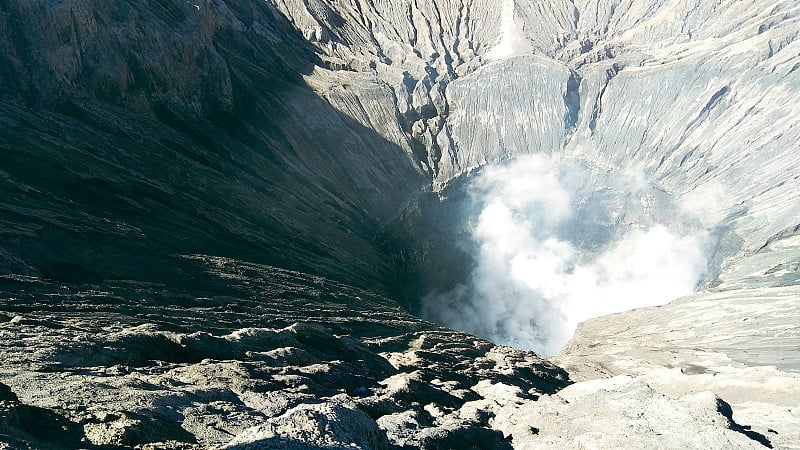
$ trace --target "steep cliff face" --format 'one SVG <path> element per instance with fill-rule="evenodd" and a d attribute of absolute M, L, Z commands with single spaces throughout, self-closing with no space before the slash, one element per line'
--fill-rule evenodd
<path fill-rule="evenodd" d="M 797 448 L 800 420 L 797 327 L 800 267 L 800 121 L 798 112 L 800 8 L 794 1 L 528 1 L 248 0 L 115 2 L 38 0 L 0 2 L 0 353 L 0 447 L 283 448 L 441 448 L 634 447 Z M 503 289 L 512 282 L 543 291 L 546 269 L 528 250 L 547 243 L 561 266 L 553 297 L 575 300 L 567 285 L 587 266 L 609 278 L 607 267 L 592 260 L 631 234 L 645 235 L 657 225 L 678 243 L 701 235 L 699 269 L 680 281 L 699 291 L 675 303 L 585 322 L 557 360 L 570 374 L 533 354 L 437 327 L 408 313 L 401 305 L 502 342 L 513 328 L 538 334 L 565 310 L 535 300 L 510 306 L 526 291 Z M 487 208 L 501 206 L 511 223 L 553 230 L 506 242 L 521 229 L 485 220 Z M 578 305 L 582 315 L 566 317 L 562 331 L 591 316 L 614 311 Z M 472 312 L 465 317 L 429 313 L 444 298 L 450 310 Z M 544 194 L 565 190 L 573 214 Z M 672 275 L 673 260 L 642 261 Z M 516 267 L 538 268 L 518 280 Z M 656 289 L 674 293 L 670 277 Z M 633 297 L 658 297 L 651 287 Z M 652 305 L 673 299 L 660 299 L 626 305 Z"/>
<path fill-rule="evenodd" d="M 327 68 L 347 68 L 349 79 L 372 80 L 369 90 L 340 92 L 342 70 L 317 69 L 305 79 L 335 107 L 387 137 L 407 144 L 439 192 L 451 181 L 482 166 L 529 154 L 543 154 L 589 166 L 601 181 L 610 173 L 629 173 L 671 196 L 675 205 L 690 208 L 714 237 L 705 283 L 720 288 L 792 284 L 797 275 L 778 268 L 794 264 L 797 197 L 797 112 L 794 104 L 786 101 L 796 90 L 797 7 L 791 2 L 778 2 L 765 9 L 758 1 L 701 5 L 690 2 L 590 2 L 586 3 L 509 1 L 499 5 L 458 1 L 393 3 L 352 1 L 332 3 L 321 0 L 303 3 L 275 2 L 277 6 L 314 46 Z M 457 267 L 465 255 L 448 236 L 433 236 L 399 252 L 405 262 L 415 251 L 408 286 L 441 267 Z M 380 122 L 365 116 L 366 105 L 382 104 L 388 99 L 394 103 L 380 108 L 398 112 Z M 408 299 L 449 285 L 428 281 Z M 441 227 L 457 227 L 464 217 L 441 220 Z M 413 242 L 421 226 L 404 224 Z M 677 211 L 656 211 L 657 215 L 678 215 Z M 443 194 L 452 198 L 454 188 Z"/>
<path fill-rule="evenodd" d="M 317 56 L 283 17 L 267 5 L 248 2 L 208 3 L 9 2 L 3 5 L 2 70 L 4 231 L 2 266 L 4 273 L 39 274 L 66 281 L 94 281 L 108 278 L 190 282 L 173 256 L 194 253 L 216 254 L 314 272 L 367 286 L 386 285 L 386 263 L 369 242 L 379 223 L 423 182 L 406 151 L 328 105 L 304 85 L 300 74 L 311 71 Z"/>
<path fill-rule="evenodd" d="M 680 199 L 708 186 L 722 186 L 729 195 L 712 208 L 743 242 L 737 259 L 746 259 L 798 225 L 789 219 L 797 205 L 796 144 L 798 140 L 795 104 L 785 101 L 796 89 L 797 7 L 791 2 L 778 2 L 765 9 L 759 2 L 731 2 L 708 6 L 687 2 L 589 2 L 585 3 L 508 1 L 499 6 L 482 2 L 446 1 L 398 6 L 387 2 L 338 2 L 334 5 L 322 0 L 300 4 L 277 2 L 277 6 L 316 46 L 325 60 L 335 67 L 346 66 L 363 77 L 381 80 L 394 99 L 399 121 L 437 187 L 480 166 L 528 153 L 554 153 L 566 159 L 585 160 L 602 171 L 641 170 L 646 180 Z M 345 111 L 324 85 L 330 74 L 319 69 L 307 79 L 334 105 Z M 731 284 L 745 269 L 731 266 L 720 270 Z M 767 210 L 775 220 L 765 221 L 748 211 Z"/>
<path fill-rule="evenodd" d="M 574 197 L 589 204 L 610 189 L 621 221 L 606 228 L 612 235 L 625 227 L 648 227 L 628 198 L 640 198 L 649 217 L 662 224 L 691 213 L 695 236 L 704 235 L 700 292 L 668 306 L 586 322 L 560 359 L 577 378 L 625 374 L 638 376 L 660 392 L 675 397 L 704 390 L 713 391 L 732 402 L 738 417 L 781 446 L 796 447 L 798 378 L 796 374 L 798 249 L 797 231 L 800 135 L 796 105 L 787 99 L 797 96 L 799 11 L 795 3 L 721 2 L 504 2 L 501 6 L 480 2 L 411 2 L 400 8 L 377 2 L 338 2 L 336 8 L 346 19 L 341 26 L 322 13 L 327 2 L 309 2 L 307 8 L 278 6 L 319 47 L 322 57 L 384 82 L 395 98 L 400 122 L 441 196 L 423 196 L 406 211 L 395 233 L 416 244 L 403 258 L 411 298 L 448 290 L 420 307 L 448 324 L 508 342 L 519 342 L 507 334 L 538 320 L 531 332 L 548 328 L 541 320 L 558 320 L 564 309 L 516 299 L 526 293 L 506 285 L 519 280 L 545 290 L 546 265 L 526 279 L 487 273 L 518 268 L 514 263 L 496 264 L 496 258 L 531 258 L 523 252 L 486 244 L 498 235 L 474 230 L 484 224 L 481 208 L 473 203 L 492 174 L 452 181 L 480 167 L 530 154 L 547 154 L 553 159 L 589 167 L 591 194 Z M 566 240 L 578 248 L 589 242 L 588 254 L 609 242 L 586 233 L 595 227 L 584 225 L 582 241 Z M 632 175 L 660 195 L 640 195 L 642 187 L 619 189 L 619 180 Z M 765 382 L 775 387 L 778 396 L 748 388 Z M 574 300 L 569 294 L 570 288 L 557 287 L 556 299 Z M 513 442 L 527 442 L 529 431 L 517 429 Z M 542 435 L 530 442 L 569 445 Z M 558 280 L 581 281 L 568 270 L 559 273 Z M 680 282 L 677 272 L 672 282 L 655 289 L 668 291 Z M 527 172 L 545 184 L 548 178 L 535 170 Z M 634 295 L 658 298 L 660 293 L 646 290 Z M 631 305 L 649 306 L 653 300 L 642 298 Z M 508 169 L 501 176 L 519 176 L 519 170 Z M 660 262 L 663 272 L 672 271 L 668 260 Z M 491 194 L 524 193 L 501 188 Z M 768 425 L 783 421 L 782 432 Z M 598 302 L 604 294 L 597 288 L 593 292 Z M 325 79 L 324 70 L 308 77 Z M 504 432 L 514 434 L 513 419 Z M 506 238 L 502 244 L 525 242 Z"/>
<path fill-rule="evenodd" d="M 0 211 L 1 330 L 0 448 L 221 448 L 308 446 L 388 448 L 391 428 L 393 445 L 446 446 L 472 441 L 489 448 L 506 445 L 507 438 L 489 426 L 484 411 L 463 405 L 482 397 L 469 389 L 482 380 L 514 385 L 527 396 L 555 391 L 569 382 L 564 371 L 530 353 L 500 347 L 465 334 L 445 330 L 406 313 L 396 301 L 395 264 L 378 244 L 383 225 L 418 191 L 429 185 L 401 128 L 384 119 L 395 115 L 393 97 L 374 80 L 343 72 L 336 87 L 344 105 L 354 90 L 371 101 L 350 103 L 358 121 L 320 96 L 301 78 L 326 65 L 286 18 L 265 2 L 75 2 L 2 2 L 0 68 Z M 433 399 L 445 409 L 434 417 L 424 409 Z"/>

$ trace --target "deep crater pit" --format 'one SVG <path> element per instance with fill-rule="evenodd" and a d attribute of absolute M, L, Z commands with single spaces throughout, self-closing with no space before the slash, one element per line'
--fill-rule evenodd
<path fill-rule="evenodd" d="M 724 191 L 720 186 L 707 185 L 679 198 L 650 183 L 644 169 L 636 167 L 613 170 L 582 160 L 534 154 L 480 169 L 449 184 L 442 192 L 427 192 L 416 198 L 390 228 L 385 241 L 408 243 L 391 249 L 402 279 L 404 294 L 412 310 L 423 318 L 503 344 L 553 355 L 569 340 L 580 321 L 641 307 L 660 305 L 692 293 L 715 277 L 711 266 L 723 218 L 718 205 L 723 204 Z"/>

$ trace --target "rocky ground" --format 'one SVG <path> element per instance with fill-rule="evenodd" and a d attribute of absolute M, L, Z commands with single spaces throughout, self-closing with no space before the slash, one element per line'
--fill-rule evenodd
<path fill-rule="evenodd" d="M 797 286 L 778 289 L 758 289 L 698 294 L 659 308 L 648 308 L 591 320 L 581 325 L 576 335 L 555 362 L 569 371 L 573 379 L 594 379 L 600 376 L 628 375 L 646 384 L 656 392 L 675 398 L 691 397 L 713 392 L 732 406 L 732 419 L 741 424 L 740 430 L 763 442 L 768 441 L 777 448 L 800 448 L 800 356 L 798 352 L 800 313 L 798 302 L 800 291 Z"/>
<path fill-rule="evenodd" d="M 7 448 L 351 448 L 500 448 L 509 445 L 507 437 L 490 425 L 498 391 L 521 402 L 532 402 L 569 384 L 566 372 L 533 354 L 504 347 L 420 321 L 385 299 L 367 291 L 351 289 L 317 277 L 266 267 L 212 259 L 216 275 L 270 293 L 271 303 L 261 301 L 262 296 L 193 298 L 158 286 L 123 283 L 100 286 L 66 287 L 26 278 L 3 279 L 2 360 L 2 415 L 0 421 L 0 439 Z M 269 327 L 284 322 L 284 328 Z"/>
<path fill-rule="evenodd" d="M 750 378 L 737 381 L 749 385 L 769 380 L 770 398 L 731 386 L 731 378 L 747 372 L 721 373 L 719 380 L 698 380 L 719 366 L 700 367 L 684 361 L 672 361 L 673 380 L 652 369 L 620 368 L 621 361 L 639 361 L 632 356 L 599 350 L 583 356 L 580 337 L 559 362 L 573 374 L 532 353 L 495 345 L 465 334 L 442 329 L 411 316 L 385 298 L 300 273 L 215 258 L 197 258 L 209 265 L 209 276 L 247 285 L 252 296 L 195 298 L 155 285 L 126 283 L 73 287 L 27 278 L 3 278 L 2 299 L 0 394 L 0 447 L 13 449 L 128 448 L 159 449 L 219 448 L 397 448 L 631 448 L 752 448 L 796 442 L 796 397 L 799 377 L 766 368 L 752 369 Z M 758 407 L 731 410 L 730 403 L 760 401 L 785 404 L 785 414 L 770 408 L 772 416 L 757 416 Z M 648 364 L 657 365 L 659 358 L 643 355 Z M 274 302 L 258 301 L 267 291 Z M 612 339 L 601 338 L 605 345 L 614 346 Z M 610 333 L 613 326 L 599 325 Z"/>

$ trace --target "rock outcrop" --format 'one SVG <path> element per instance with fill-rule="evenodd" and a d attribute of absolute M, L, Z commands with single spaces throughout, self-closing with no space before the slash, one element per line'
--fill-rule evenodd
<path fill-rule="evenodd" d="M 621 374 L 637 377 L 657 392 L 675 398 L 713 392 L 731 405 L 730 419 L 747 426 L 743 431 L 769 441 L 778 448 L 797 448 L 800 437 L 800 417 L 797 399 L 800 388 L 797 348 L 794 344 L 800 336 L 796 325 L 800 317 L 795 304 L 800 293 L 796 286 L 778 288 L 761 288 L 698 294 L 661 307 L 644 309 L 596 319 L 582 324 L 575 336 L 556 361 L 570 372 L 572 378 L 578 380 Z"/>
<path fill-rule="evenodd" d="M 505 436 L 489 425 L 490 411 L 474 406 L 484 395 L 475 387 L 487 382 L 513 385 L 522 398 L 533 399 L 568 385 L 567 372 L 531 353 L 495 345 L 471 336 L 435 327 L 405 313 L 389 299 L 343 286 L 328 291 L 340 294 L 339 301 L 319 296 L 327 281 L 319 279 L 283 292 L 299 275 L 230 261 L 217 275 L 271 291 L 276 301 L 282 294 L 285 310 L 273 309 L 261 297 L 243 298 L 224 296 L 167 303 L 178 293 L 122 283 L 109 292 L 75 291 L 41 283 L 20 286 L 15 293 L 4 291 L 5 310 L 17 310 L 18 314 L 0 325 L 3 389 L 0 437 L 16 448 L 64 448 L 112 446 L 154 448 L 382 448 L 398 446 L 456 448 L 468 441 L 489 449 L 507 442 Z M 23 414 L 44 414 L 50 422 L 70 427 L 70 435 L 36 433 L 37 422 Z M 266 327 L 292 320 L 303 320 L 280 329 Z M 253 280 L 254 272 L 270 278 L 259 284 Z M 36 302 L 36 298 L 49 298 L 50 306 Z M 22 297 L 13 306 L 10 295 Z"/>

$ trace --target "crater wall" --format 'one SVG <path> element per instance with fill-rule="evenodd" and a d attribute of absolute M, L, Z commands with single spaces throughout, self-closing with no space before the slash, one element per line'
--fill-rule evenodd
<path fill-rule="evenodd" d="M 797 372 L 800 247 L 800 165 L 798 116 L 800 7 L 793 1 L 667 1 L 389 0 L 17 1 L 0 2 L 0 356 L 0 446 L 61 449 L 87 445 L 150 448 L 281 446 L 392 448 L 526 447 L 692 445 L 725 448 L 798 447 L 800 383 Z M 455 286 L 473 272 L 471 250 L 452 238 L 469 235 L 475 209 L 458 202 L 471 181 L 527 157 L 578 165 L 597 175 L 591 193 L 624 173 L 692 212 L 697 226 L 715 235 L 700 290 L 671 304 L 586 321 L 556 361 L 443 328 L 407 312 L 428 289 Z M 671 206 L 655 213 L 682 213 Z"/>

